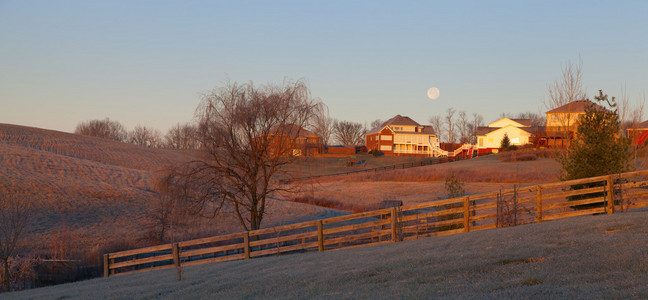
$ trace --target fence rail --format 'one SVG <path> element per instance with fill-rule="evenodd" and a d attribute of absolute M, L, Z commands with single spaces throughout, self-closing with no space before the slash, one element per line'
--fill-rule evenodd
<path fill-rule="evenodd" d="M 251 231 L 186 241 L 112 253 L 104 255 L 104 276 L 123 274 L 152 270 L 242 259 L 286 253 L 308 251 L 325 251 L 438 236 L 539 222 L 590 214 L 605 213 L 609 214 L 634 208 L 648 207 L 648 170 L 523 187 L 482 194 L 391 208 Z"/>

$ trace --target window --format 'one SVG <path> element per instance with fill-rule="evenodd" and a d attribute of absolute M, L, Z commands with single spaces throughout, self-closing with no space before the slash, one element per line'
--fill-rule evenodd
<path fill-rule="evenodd" d="M 381 138 L 381 140 L 387 141 L 391 141 L 392 140 L 392 136 L 388 135 L 382 135 Z"/>
<path fill-rule="evenodd" d="M 484 143 L 484 139 L 483 138 L 479 138 L 479 146 L 482 147 Z"/>
<path fill-rule="evenodd" d="M 392 151 L 392 147 L 388 145 L 381 145 L 380 148 L 381 151 Z"/>

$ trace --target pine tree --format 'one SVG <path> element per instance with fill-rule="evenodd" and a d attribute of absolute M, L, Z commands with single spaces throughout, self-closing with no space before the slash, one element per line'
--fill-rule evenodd
<path fill-rule="evenodd" d="M 510 140 L 506 132 L 501 142 L 499 150 L 503 152 L 503 151 L 507 151 L 511 147 Z"/>
<path fill-rule="evenodd" d="M 589 105 L 585 110 L 585 115 L 578 120 L 578 129 L 575 138 L 572 142 L 571 148 L 567 150 L 566 154 L 559 158 L 563 171 L 561 180 L 567 180 L 614 174 L 629 170 L 630 141 L 620 134 L 620 123 L 615 98 L 608 99 L 608 95 L 599 90 L 599 96 L 594 97 L 599 104 L 610 106 L 611 111 L 600 105 Z"/>
<path fill-rule="evenodd" d="M 592 104 L 586 107 L 584 116 L 579 119 L 576 136 L 567 152 L 557 159 L 562 166 L 561 180 L 569 180 L 599 176 L 624 172 L 629 170 L 630 140 L 620 134 L 620 123 L 615 98 L 608 99 L 608 95 L 599 90 L 599 95 L 594 98 L 600 105 Z M 568 197 L 570 201 L 600 197 L 606 196 L 606 191 Z M 573 185 L 570 187 L 574 190 L 596 187 L 605 185 L 605 181 Z M 576 209 L 589 209 L 603 206 L 601 203 L 572 206 Z M 606 103 L 610 109 L 605 108 Z"/>

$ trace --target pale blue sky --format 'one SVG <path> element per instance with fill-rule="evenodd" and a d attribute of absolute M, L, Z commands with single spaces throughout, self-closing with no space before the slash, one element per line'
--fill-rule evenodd
<path fill-rule="evenodd" d="M 365 123 L 401 114 L 425 124 L 431 116 L 443 114 L 448 107 L 482 114 L 487 122 L 493 121 L 502 113 L 543 112 L 547 86 L 561 75 L 561 65 L 582 58 L 584 83 L 589 96 L 601 89 L 611 95 L 619 96 L 624 85 L 632 102 L 641 99 L 648 88 L 648 1 L 365 1 L 0 1 L 0 122 L 40 127 L 70 132 L 82 120 L 109 117 L 131 128 L 140 123 L 166 131 L 173 123 L 190 121 L 202 93 L 220 85 L 226 80 L 281 83 L 284 78 L 308 80 L 313 96 L 321 98 L 329 107 L 333 117 Z M 426 89 L 434 86 L 440 89 L 441 95 L 436 101 L 426 98 Z"/>

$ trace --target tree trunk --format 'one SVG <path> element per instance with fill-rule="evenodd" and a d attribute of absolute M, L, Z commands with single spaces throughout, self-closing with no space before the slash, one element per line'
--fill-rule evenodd
<path fill-rule="evenodd" d="M 3 258 L 3 275 L 2 280 L 3 278 L 3 283 L 5 291 L 9 292 L 10 290 L 10 281 L 9 270 L 8 257 L 4 257 L 6 258 Z"/>

